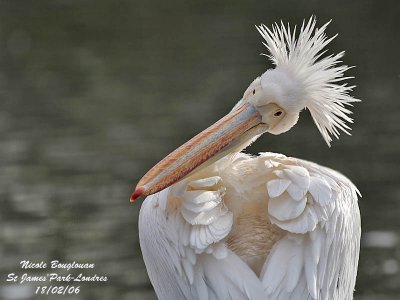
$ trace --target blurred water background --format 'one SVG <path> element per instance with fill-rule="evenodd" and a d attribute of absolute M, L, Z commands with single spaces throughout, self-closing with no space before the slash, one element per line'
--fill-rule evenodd
<path fill-rule="evenodd" d="M 364 101 L 355 106 L 353 136 L 342 136 L 329 150 L 306 111 L 302 115 L 299 124 L 288 133 L 277 137 L 265 134 L 248 152 L 274 151 L 311 160 L 339 170 L 351 178 L 363 193 L 360 203 L 363 225 L 363 236 L 359 270 L 355 295 L 355 299 L 400 299 L 400 195 L 399 178 L 400 126 L 399 1 L 319 1 L 315 0 L 287 1 L 118 1 L 73 1 L 69 0 L 1 1 L 0 6 L 0 299 L 155 299 L 141 256 L 138 239 L 137 218 L 141 203 L 129 204 L 129 197 L 138 179 L 154 164 L 172 150 L 228 112 L 240 97 L 249 83 L 271 65 L 260 53 L 266 51 L 253 25 L 263 23 L 267 25 L 280 20 L 297 24 L 315 14 L 320 25 L 333 18 L 327 33 L 340 35 L 329 47 L 332 53 L 346 50 L 345 63 L 357 66 L 347 74 L 356 76 L 352 83 L 358 85 L 353 95 Z M 23 273 L 18 264 L 23 259 L 48 262 L 53 259 L 96 263 L 94 273 L 108 275 L 108 283 L 84 283 L 78 296 L 34 296 L 35 284 L 12 285 L 5 280 L 8 273 Z M 30 273 L 37 275 L 49 273 L 49 269 Z"/>

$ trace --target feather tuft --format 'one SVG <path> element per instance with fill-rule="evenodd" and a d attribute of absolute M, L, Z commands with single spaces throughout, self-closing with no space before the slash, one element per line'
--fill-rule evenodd
<path fill-rule="evenodd" d="M 340 131 L 350 135 L 350 127 L 345 123 L 353 123 L 353 120 L 348 116 L 352 113 L 347 107 L 360 100 L 354 98 L 348 94 L 355 87 L 347 85 L 344 81 L 353 77 L 344 77 L 344 72 L 353 67 L 345 65 L 340 65 L 344 52 L 333 55 L 323 56 L 326 52 L 325 47 L 338 35 L 328 38 L 324 32 L 331 21 L 325 24 L 320 28 L 316 28 L 316 20 L 313 15 L 307 22 L 303 21 L 299 34 L 296 34 L 296 26 L 292 31 L 288 23 L 286 28 L 282 21 L 280 25 L 276 23 L 270 29 L 264 25 L 255 27 L 265 40 L 264 44 L 270 53 L 266 55 L 278 69 L 289 72 L 292 77 L 298 82 L 302 90 L 304 105 L 310 111 L 312 118 L 329 147 L 333 136 L 339 139 Z"/>

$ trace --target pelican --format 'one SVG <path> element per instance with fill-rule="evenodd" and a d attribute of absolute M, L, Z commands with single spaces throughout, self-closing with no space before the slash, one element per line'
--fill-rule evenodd
<path fill-rule="evenodd" d="M 325 48 L 335 37 L 327 37 L 325 30 L 329 22 L 317 29 L 315 17 L 311 17 L 308 21 L 304 21 L 298 33 L 288 25 L 275 23 L 270 29 L 263 25 L 257 27 L 274 67 L 255 79 L 246 90 L 242 98 L 227 115 L 168 155 L 150 170 L 139 182 L 131 198 L 145 197 L 139 216 L 139 237 L 144 260 L 151 282 L 159 299 L 352 299 L 355 285 L 359 254 L 361 227 L 358 199 L 359 192 L 348 178 L 336 171 L 305 160 L 268 152 L 254 156 L 240 152 L 266 132 L 276 135 L 286 132 L 297 123 L 301 111 L 306 107 L 329 147 L 333 136 L 339 138 L 340 131 L 349 134 L 350 108 L 358 100 L 349 95 L 353 87 L 344 83 L 348 78 L 344 74 L 350 67 L 340 64 L 344 52 L 334 55 L 325 56 Z"/>

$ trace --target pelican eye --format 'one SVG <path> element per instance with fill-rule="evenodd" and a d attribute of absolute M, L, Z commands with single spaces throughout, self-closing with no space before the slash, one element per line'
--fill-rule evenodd
<path fill-rule="evenodd" d="M 277 117 L 281 116 L 282 112 L 283 111 L 278 111 L 274 113 L 274 116 Z"/>
<path fill-rule="evenodd" d="M 255 92 L 255 88 L 252 93 L 254 96 Z"/>

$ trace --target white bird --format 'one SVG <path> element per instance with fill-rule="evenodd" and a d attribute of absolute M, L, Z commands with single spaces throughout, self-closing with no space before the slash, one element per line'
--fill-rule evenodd
<path fill-rule="evenodd" d="M 262 153 L 258 156 L 251 156 L 240 152 L 265 132 L 280 134 L 287 131 L 297 123 L 300 111 L 306 107 L 326 142 L 330 144 L 332 135 L 338 138 L 340 130 L 347 133 L 350 129 L 346 123 L 351 123 L 349 106 L 358 100 L 348 95 L 352 87 L 345 84 L 344 72 L 350 68 L 339 64 L 343 53 L 323 57 L 325 46 L 335 37 L 327 38 L 325 31 L 328 23 L 318 29 L 314 16 L 302 25 L 298 35 L 287 26 L 275 24 L 270 30 L 264 25 L 257 27 L 264 40 L 275 68 L 267 71 L 251 83 L 241 99 L 227 115 L 164 158 L 141 179 L 131 197 L 131 201 L 141 196 L 147 196 L 140 210 L 139 223 L 140 244 L 149 277 L 159 299 L 353 299 L 359 254 L 361 227 L 356 188 L 346 177 L 335 171 L 308 161 L 272 153 Z"/>

